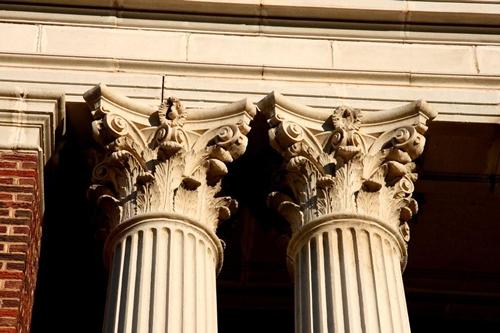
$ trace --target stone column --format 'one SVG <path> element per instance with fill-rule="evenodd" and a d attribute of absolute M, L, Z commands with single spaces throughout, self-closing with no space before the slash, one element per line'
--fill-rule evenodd
<path fill-rule="evenodd" d="M 104 327 L 103 332 L 217 332 L 216 301 L 216 273 L 222 261 L 222 248 L 219 240 L 214 233 L 199 223 L 181 215 L 163 213 L 139 215 L 124 222 L 114 230 L 108 241 L 110 255 L 112 259 Z"/>
<path fill-rule="evenodd" d="M 311 109 L 294 105 L 280 96 L 274 95 L 274 101 L 280 107 L 270 107 L 269 98 L 260 104 L 269 120 L 271 145 L 284 157 L 284 171 L 281 191 L 269 195 L 269 204 L 288 220 L 292 229 L 292 236 L 288 249 L 288 257 L 295 281 L 296 332 L 304 333 L 319 332 L 366 332 L 395 333 L 410 332 L 402 276 L 407 258 L 407 242 L 409 238 L 408 220 L 417 212 L 417 202 L 411 198 L 416 177 L 414 160 L 423 152 L 427 120 L 436 116 L 424 102 L 417 102 L 395 110 L 383 111 L 377 115 L 362 116 L 361 111 L 347 107 L 336 108 L 320 126 L 311 125 L 307 128 L 290 120 L 299 113 L 312 115 Z"/>
<path fill-rule="evenodd" d="M 361 216 L 334 214 L 313 221 L 296 234 L 290 246 L 289 255 L 295 266 L 296 321 L 296 332 L 410 332 L 402 281 L 400 261 L 406 252 L 397 236 L 381 224 L 379 220 Z"/>
<path fill-rule="evenodd" d="M 245 101 L 214 109 L 192 110 L 192 118 L 177 99 L 169 99 L 157 111 L 135 105 L 132 101 L 113 93 L 106 86 L 100 86 L 86 93 L 85 98 L 92 107 L 94 137 L 101 147 L 96 154 L 96 164 L 93 171 L 93 184 L 89 193 L 101 211 L 103 233 L 106 237 L 104 257 L 110 269 L 110 273 L 103 332 L 207 332 L 217 332 L 216 275 L 222 264 L 223 254 L 221 242 L 214 233 L 220 220 L 227 219 L 236 207 L 236 202 L 229 197 L 220 197 L 221 179 L 228 172 L 226 164 L 239 157 L 246 149 L 250 121 L 255 113 L 255 108 Z"/>

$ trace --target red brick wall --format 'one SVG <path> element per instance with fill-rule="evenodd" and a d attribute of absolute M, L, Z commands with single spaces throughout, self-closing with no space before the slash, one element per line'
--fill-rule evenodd
<path fill-rule="evenodd" d="M 39 249 L 41 233 L 41 227 L 38 158 L 38 153 L 8 151 L 0 151 L 0 333 L 23 332 L 29 332 L 32 305 L 38 265 Z"/>

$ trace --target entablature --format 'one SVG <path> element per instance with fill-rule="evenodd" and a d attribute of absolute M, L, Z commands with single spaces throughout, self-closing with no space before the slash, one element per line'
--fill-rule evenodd
<path fill-rule="evenodd" d="M 16 4 L 31 4 L 55 6 L 67 6 L 75 8 L 99 8 L 117 11 L 145 11 L 178 12 L 187 14 L 208 15 L 231 15 L 237 17 L 279 18 L 310 20 L 340 20 L 374 22 L 392 22 L 402 24 L 430 24 L 434 23 L 442 24 L 469 25 L 474 24 L 499 26 L 500 4 L 496 1 L 430 1 L 425 2 L 419 1 L 358 1 L 354 2 L 338 0 L 318 1 L 297 0 L 284 2 L 280 0 L 244 0 L 232 1 L 210 0 L 192 0 L 188 1 L 164 0 L 147 1 L 133 0 L 108 1 L 92 0 L 17 0 Z"/>

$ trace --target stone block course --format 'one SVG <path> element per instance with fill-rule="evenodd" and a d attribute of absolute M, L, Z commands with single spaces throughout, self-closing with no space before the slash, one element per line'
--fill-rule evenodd
<path fill-rule="evenodd" d="M 0 31 L 2 32 L 2 36 L 0 39 L 0 52 L 15 53 L 32 53 L 36 52 L 38 36 L 38 29 L 37 25 L 25 24 L 0 23 Z"/>
<path fill-rule="evenodd" d="M 330 42 L 326 40 L 309 40 L 297 38 L 278 38 L 258 36 L 234 36 L 199 34 L 192 34 L 189 39 L 188 52 L 188 61 L 206 63 L 235 64 L 287 67 L 312 68 L 331 68 L 331 49 Z"/>
<path fill-rule="evenodd" d="M 478 46 L 476 50 L 477 52 L 478 67 L 481 74 L 494 75 L 500 75 L 500 46 Z"/>
<path fill-rule="evenodd" d="M 408 54 L 407 55 L 407 60 L 409 63 L 410 71 L 413 73 L 436 73 L 459 74 L 476 74 L 477 72 L 474 61 L 474 54 L 472 46 L 443 45 L 429 44 L 408 44 L 406 46 Z"/>
<path fill-rule="evenodd" d="M 126 59 L 135 59 L 154 60 L 185 61 L 187 34 L 175 32 L 144 31 L 138 30 L 82 27 L 55 26 L 44 26 L 41 38 L 41 53 L 46 54 L 76 56 L 106 57 Z"/>
<path fill-rule="evenodd" d="M 476 74 L 477 70 L 475 64 L 473 46 L 468 46 L 425 44 L 387 43 L 377 42 L 361 42 L 337 41 L 333 43 L 333 61 L 335 69 L 354 70 L 386 71 L 420 73 L 465 74 Z"/>

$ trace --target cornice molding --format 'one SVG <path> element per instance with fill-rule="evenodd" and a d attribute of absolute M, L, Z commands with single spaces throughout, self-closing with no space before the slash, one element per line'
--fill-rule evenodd
<path fill-rule="evenodd" d="M 57 91 L 26 89 L 0 86 L 0 129 L 0 144 L 2 148 L 7 149 L 36 150 L 42 153 L 42 163 L 44 164 L 48 161 L 55 149 L 55 141 L 56 129 L 60 126 L 64 126 L 65 108 L 65 97 L 63 92 Z"/>
<path fill-rule="evenodd" d="M 480 3 L 471 1 L 451 2 L 393 1 L 388 0 L 370 1 L 346 1 L 340 0 L 318 1 L 297 0 L 284 2 L 280 0 L 243 0 L 233 1 L 207 0 L 156 0 L 147 2 L 136 0 L 105 1 L 97 0 L 19 0 L 10 2 L 11 5 L 64 6 L 71 10 L 78 8 L 105 9 L 115 11 L 142 11 L 180 13 L 212 16 L 217 15 L 243 17 L 303 19 L 314 20 L 333 20 L 396 23 L 403 25 L 414 23 L 419 24 L 432 24 L 432 23 L 463 26 L 467 25 L 500 26 L 500 5 L 496 2 Z"/>
<path fill-rule="evenodd" d="M 38 177 L 40 193 L 40 211 L 43 212 L 45 207 L 44 188 L 44 167 L 51 157 L 55 152 L 55 146 L 56 132 L 60 127 L 64 132 L 65 120 L 65 96 L 63 92 L 47 90 L 23 89 L 16 87 L 10 87 L 0 86 L 0 149 L 20 151 L 29 151 L 38 153 L 38 171 L 40 176 Z"/>
<path fill-rule="evenodd" d="M 342 83 L 367 84 L 398 86 L 437 87 L 452 88 L 493 89 L 500 89 L 500 76 L 493 75 L 476 74 L 472 75 L 458 74 L 441 74 L 383 71 L 348 70 L 282 67 L 273 66 L 237 65 L 177 62 L 173 61 L 158 61 L 85 57 L 3 53 L 0 53 L 0 62 L 7 67 L 56 69 L 67 70 L 79 70 L 105 72 L 112 72 L 121 71 L 131 73 L 140 73 L 176 75 L 200 77 L 262 79 L 281 81 L 288 81 Z M 489 122 L 471 119 L 466 121 L 479 122 Z M 493 115 L 496 119 L 499 115 Z"/>
<path fill-rule="evenodd" d="M 352 41 L 427 43 L 462 45 L 497 45 L 500 41 L 499 33 L 500 27 L 480 25 L 443 25 L 439 22 L 426 24 L 410 23 L 330 20 L 322 21 L 306 18 L 286 18 L 227 16 L 208 16 L 199 14 L 150 12 L 132 12 L 125 10 L 93 9 L 73 8 L 70 12 L 67 7 L 47 7 L 44 11 L 40 11 L 40 7 L 33 8 L 29 5 L 16 5 L 0 4 L 0 22 L 65 26 L 75 26 L 99 28 L 136 29 L 156 31 L 167 31 L 246 36 L 261 36 L 321 39 L 330 39 Z"/>

